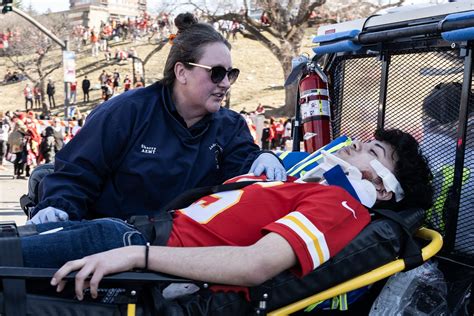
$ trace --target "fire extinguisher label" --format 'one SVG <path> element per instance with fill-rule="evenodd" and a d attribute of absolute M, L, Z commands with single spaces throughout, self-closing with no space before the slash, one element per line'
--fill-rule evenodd
<path fill-rule="evenodd" d="M 322 100 L 318 99 L 320 100 L 312 100 L 308 102 L 301 104 L 301 115 L 303 120 L 304 120 L 310 117 L 317 116 L 330 116 L 330 105 L 328 100 Z"/>
<path fill-rule="evenodd" d="M 328 96 L 329 96 L 329 93 L 327 89 L 309 89 L 311 90 L 306 90 L 301 92 L 301 96 L 299 97 L 304 97 L 309 96 L 318 97 L 319 95 Z"/>

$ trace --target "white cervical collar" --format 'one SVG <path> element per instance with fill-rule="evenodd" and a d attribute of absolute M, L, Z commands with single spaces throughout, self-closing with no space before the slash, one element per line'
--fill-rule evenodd
<path fill-rule="evenodd" d="M 350 177 L 361 178 L 362 176 L 361 172 L 355 167 L 351 165 L 345 161 L 326 151 L 322 150 L 321 152 L 322 158 L 322 162 L 315 167 L 304 174 L 297 182 L 306 182 L 303 180 L 309 179 L 313 179 L 313 181 L 325 181 L 323 175 L 327 171 L 331 169 L 336 165 L 340 165 L 343 170 L 349 178 Z"/>
<path fill-rule="evenodd" d="M 359 169 L 353 166 L 347 162 L 339 158 L 334 155 L 323 150 L 321 153 L 323 157 L 323 161 L 319 165 L 307 172 L 299 179 L 294 182 L 310 182 L 309 179 L 312 179 L 312 182 L 317 182 L 328 185 L 324 178 L 323 174 L 337 165 L 341 166 L 349 181 L 356 192 L 362 204 L 370 208 L 375 204 L 377 195 L 375 186 L 369 181 L 365 179 L 362 179 L 362 174 Z"/>

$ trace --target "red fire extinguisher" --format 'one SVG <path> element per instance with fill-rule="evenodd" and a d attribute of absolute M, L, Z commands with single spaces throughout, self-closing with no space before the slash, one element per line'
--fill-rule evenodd
<path fill-rule="evenodd" d="M 306 75 L 299 81 L 301 121 L 303 126 L 303 138 L 306 152 L 311 153 L 317 150 L 330 142 L 330 103 L 327 77 L 321 69 L 314 63 L 308 67 Z"/>

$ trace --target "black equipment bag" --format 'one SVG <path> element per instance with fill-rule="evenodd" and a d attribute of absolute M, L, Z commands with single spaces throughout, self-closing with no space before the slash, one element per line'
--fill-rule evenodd
<path fill-rule="evenodd" d="M 21 196 L 20 201 L 20 205 L 26 215 L 30 218 L 30 214 L 32 209 L 38 204 L 40 195 L 41 195 L 40 188 L 40 184 L 45 176 L 54 172 L 54 165 L 49 163 L 47 164 L 39 165 L 33 170 L 28 181 L 28 193 Z"/>

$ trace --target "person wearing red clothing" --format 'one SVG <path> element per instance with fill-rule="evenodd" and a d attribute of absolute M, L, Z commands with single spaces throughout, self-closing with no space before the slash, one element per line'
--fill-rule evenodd
<path fill-rule="evenodd" d="M 276 149 L 280 147 L 281 147 L 283 132 L 284 132 L 283 119 L 277 120 L 279 119 L 273 120 L 272 128 L 274 131 L 274 137 L 272 141 L 272 149 Z"/>
<path fill-rule="evenodd" d="M 201 198 L 189 206 L 174 213 L 172 231 L 166 246 L 143 246 L 147 242 L 143 236 L 131 226 L 116 219 L 105 219 L 77 222 L 57 222 L 36 225 L 39 231 L 61 228 L 59 232 L 21 238 L 25 267 L 39 260 L 63 260 L 71 253 L 80 259 L 68 262 L 57 271 L 50 283 L 60 291 L 64 288 L 63 278 L 74 270 L 80 270 L 76 275 L 76 296 L 82 300 L 85 279 L 91 275 L 90 290 L 92 297 L 97 297 L 97 289 L 100 281 L 104 275 L 137 268 L 143 268 L 201 281 L 238 286 L 256 286 L 288 268 L 300 276 L 305 275 L 333 256 L 361 231 L 370 220 L 370 216 L 366 208 L 344 189 L 334 186 L 325 186 L 318 183 L 298 183 L 274 181 L 253 183 L 239 190 L 221 192 Z M 409 134 L 396 130 L 378 130 L 373 141 L 365 143 L 358 142 L 337 152 L 337 156 L 359 170 L 363 178 L 372 184 L 378 203 L 399 208 L 429 208 L 432 203 L 431 173 L 415 139 Z M 82 254 L 86 237 L 91 235 L 94 241 L 87 246 L 96 250 L 101 243 L 110 250 L 94 254 Z M 122 231 L 116 239 L 108 232 L 107 227 Z M 386 185 L 387 174 L 395 183 L 399 190 Z M 106 237 L 93 232 L 96 225 L 106 232 Z M 374 166 L 374 159 L 384 171 L 381 176 Z M 110 245 L 113 239 L 119 240 L 123 245 Z M 232 181 L 246 180 L 246 176 L 240 176 Z M 54 243 L 56 247 L 47 247 L 48 243 Z M 81 230 L 86 228 L 87 233 L 81 235 Z"/>
<path fill-rule="evenodd" d="M 27 83 L 23 91 L 23 92 L 25 99 L 25 110 L 28 111 L 28 104 L 29 102 L 32 110 L 33 108 L 33 91 L 29 83 Z"/>
<path fill-rule="evenodd" d="M 41 91 L 39 83 L 38 83 L 34 86 L 33 90 L 34 100 L 34 107 L 38 109 L 41 109 Z"/>
<path fill-rule="evenodd" d="M 271 23 L 270 18 L 269 20 L 268 13 L 264 11 L 263 11 L 260 18 L 260 23 L 261 21 L 262 26 L 269 26 Z"/>
<path fill-rule="evenodd" d="M 128 75 L 126 75 L 124 80 L 123 82 L 124 88 L 124 92 L 125 92 L 131 89 L 132 82 Z"/>
<path fill-rule="evenodd" d="M 77 93 L 77 81 L 70 83 L 70 101 L 73 105 L 74 104 L 76 103 Z"/>
<path fill-rule="evenodd" d="M 259 115 L 264 115 L 265 113 L 265 109 L 261 103 L 259 103 L 255 111 L 256 114 Z"/>
<path fill-rule="evenodd" d="M 300 276 L 306 275 L 343 248 L 370 220 L 369 211 L 343 189 L 312 183 L 258 182 L 242 189 L 217 193 L 204 197 L 185 209 L 177 210 L 173 220 L 174 228 L 168 241 L 168 246 L 177 247 L 203 247 L 224 245 L 237 246 L 247 246 L 255 243 L 265 234 L 273 232 L 284 238 L 296 255 L 294 271 Z M 232 181 L 255 180 L 254 176 L 241 176 Z M 240 233 L 245 226 L 245 234 Z M 348 204 L 340 204 L 346 200 Z M 348 211 L 347 205 L 353 210 Z"/>
<path fill-rule="evenodd" d="M 90 38 L 91 48 L 91 54 L 93 57 L 97 57 L 98 56 L 99 46 L 99 39 L 96 33 L 93 29 L 91 32 Z"/>

